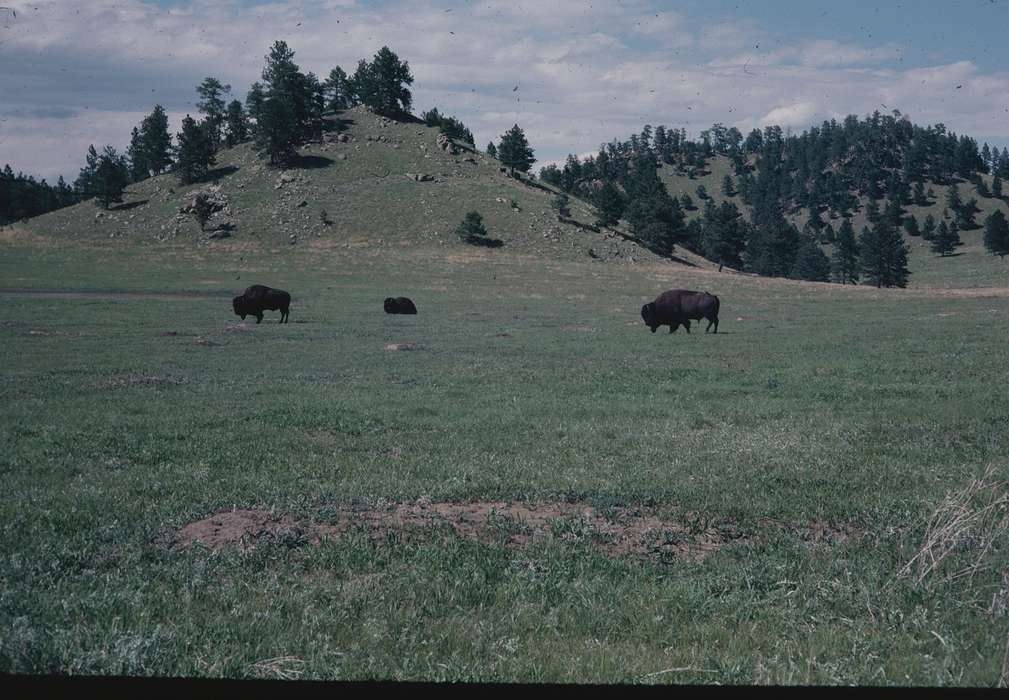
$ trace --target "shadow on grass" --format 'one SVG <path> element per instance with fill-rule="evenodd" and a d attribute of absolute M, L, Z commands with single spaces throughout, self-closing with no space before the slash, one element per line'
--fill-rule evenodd
<path fill-rule="evenodd" d="M 499 239 L 485 238 L 472 236 L 464 239 L 464 242 L 474 246 L 492 248 L 501 248 L 505 243 Z"/>
<path fill-rule="evenodd" d="M 199 183 L 214 182 L 222 178 L 235 173 L 240 169 L 236 166 L 226 166 L 208 171 L 204 176 L 195 181 Z"/>
<path fill-rule="evenodd" d="M 113 206 L 109 208 L 109 211 L 125 211 L 130 210 L 148 203 L 150 201 L 147 199 L 121 204 L 117 206 Z"/>
<path fill-rule="evenodd" d="M 326 157 L 310 155 L 300 155 L 290 160 L 289 167 L 301 169 L 319 169 L 331 166 L 335 161 Z"/>
<path fill-rule="evenodd" d="M 600 231 L 599 227 L 591 224 L 587 224 L 568 217 L 558 216 L 558 221 L 565 224 L 571 225 L 583 231 L 590 231 L 598 234 Z"/>

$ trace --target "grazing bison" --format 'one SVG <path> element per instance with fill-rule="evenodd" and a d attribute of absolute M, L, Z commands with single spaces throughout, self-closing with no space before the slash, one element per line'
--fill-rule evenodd
<path fill-rule="evenodd" d="M 245 290 L 242 295 L 233 298 L 233 307 L 235 314 L 241 317 L 244 322 L 247 315 L 257 317 L 257 324 L 262 321 L 264 310 L 281 310 L 281 323 L 287 322 L 291 300 L 290 294 L 284 290 L 275 289 L 262 285 L 252 285 Z"/>
<path fill-rule="evenodd" d="M 408 298 L 404 297 L 392 298 L 391 297 L 384 300 L 384 309 L 386 313 L 393 314 L 417 314 L 417 309 L 413 302 Z"/>
<path fill-rule="evenodd" d="M 641 310 L 641 316 L 653 334 L 660 325 L 670 325 L 670 333 L 675 332 L 681 323 L 690 333 L 690 320 L 707 319 L 709 322 L 705 332 L 709 331 L 713 324 L 715 334 L 718 328 L 718 315 L 720 303 L 718 297 L 705 292 L 676 289 L 664 292 L 653 302 L 644 305 Z"/>

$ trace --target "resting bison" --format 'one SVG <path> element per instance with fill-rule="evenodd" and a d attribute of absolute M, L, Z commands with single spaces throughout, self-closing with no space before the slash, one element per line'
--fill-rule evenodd
<path fill-rule="evenodd" d="M 384 309 L 386 313 L 393 314 L 417 314 L 417 310 L 413 302 L 408 298 L 404 297 L 392 298 L 391 297 L 384 300 Z"/>
<path fill-rule="evenodd" d="M 718 314 L 720 303 L 718 297 L 705 292 L 675 289 L 664 292 L 653 302 L 644 305 L 641 310 L 641 316 L 653 333 L 662 325 L 670 325 L 670 333 L 675 332 L 681 323 L 690 333 L 690 320 L 707 319 L 709 322 L 705 332 L 709 331 L 713 324 L 715 334 L 718 328 Z"/>
<path fill-rule="evenodd" d="M 281 310 L 281 323 L 287 322 L 291 300 L 290 294 L 284 290 L 275 289 L 262 285 L 252 285 L 245 290 L 242 295 L 233 298 L 233 307 L 235 314 L 241 317 L 244 322 L 247 315 L 257 317 L 257 324 L 262 321 L 264 310 Z"/>

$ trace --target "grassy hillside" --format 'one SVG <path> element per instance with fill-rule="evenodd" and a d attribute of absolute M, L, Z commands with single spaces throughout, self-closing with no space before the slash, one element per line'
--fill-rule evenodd
<path fill-rule="evenodd" d="M 904 236 L 910 246 L 909 267 L 911 274 L 909 284 L 913 287 L 980 287 L 1009 285 L 1009 262 L 987 253 L 983 245 L 983 223 L 985 218 L 997 209 L 1009 216 L 1009 202 L 989 196 L 983 198 L 972 183 L 961 181 L 956 184 L 963 202 L 976 198 L 979 211 L 974 217 L 980 228 L 959 232 L 964 245 L 956 249 L 955 255 L 942 258 L 931 252 L 930 243 L 919 237 Z M 704 174 L 692 178 L 665 163 L 660 170 L 660 176 L 671 195 L 678 198 L 685 193 L 690 195 L 697 209 L 686 212 L 687 220 L 701 216 L 705 203 L 696 196 L 696 188 L 702 184 L 716 205 L 728 200 L 735 204 L 745 217 L 749 219 L 749 209 L 738 194 L 727 198 L 722 191 L 722 182 L 726 174 L 735 176 L 731 162 L 724 155 L 710 158 Z M 920 226 L 930 213 L 938 223 L 943 218 L 947 187 L 929 183 L 926 190 L 930 187 L 936 195 L 928 206 L 908 205 L 904 213 L 917 217 Z M 860 199 L 860 210 L 853 213 L 852 222 L 857 234 L 869 223 L 865 215 L 867 197 Z M 806 209 L 786 216 L 801 229 L 810 215 Z M 839 218 L 828 220 L 836 231 L 843 221 Z M 991 176 L 983 176 L 987 184 L 991 186 Z M 830 247 L 824 249 L 829 253 Z"/>
<path fill-rule="evenodd" d="M 193 215 L 179 212 L 197 191 L 212 190 L 229 208 L 211 220 L 208 230 L 223 223 L 234 227 L 229 236 L 237 243 L 257 242 L 267 246 L 300 245 L 321 239 L 345 247 L 390 247 L 422 244 L 466 248 L 453 232 L 468 211 L 477 210 L 482 216 L 490 237 L 502 240 L 509 251 L 557 259 L 598 259 L 631 262 L 655 260 L 653 254 L 611 232 L 597 233 L 588 228 L 594 217 L 586 203 L 572 201 L 572 223 L 561 223 L 550 205 L 555 192 L 545 186 L 525 184 L 501 172 L 499 161 L 457 144 L 455 155 L 439 147 L 438 130 L 419 123 L 392 121 L 357 107 L 328 120 L 331 130 L 323 143 L 313 143 L 300 150 L 298 162 L 286 170 L 270 168 L 246 144 L 221 152 L 215 169 L 203 184 L 180 186 L 172 175 L 162 175 L 130 186 L 123 203 L 103 213 L 91 201 L 34 218 L 25 225 L 30 231 L 59 238 L 93 240 L 126 239 L 155 242 L 206 243 L 213 232 L 201 232 Z"/>

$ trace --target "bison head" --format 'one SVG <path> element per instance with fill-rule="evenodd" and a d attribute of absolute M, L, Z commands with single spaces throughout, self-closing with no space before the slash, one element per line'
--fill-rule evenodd
<path fill-rule="evenodd" d="M 654 334 L 659 324 L 656 323 L 655 312 L 655 306 L 654 302 L 651 302 L 642 306 L 641 311 L 641 317 Z"/>
<path fill-rule="evenodd" d="M 392 314 L 397 313 L 398 309 L 396 299 L 390 297 L 384 300 L 384 309 L 386 313 Z"/>
<path fill-rule="evenodd" d="M 233 309 L 235 314 L 244 318 L 246 314 L 244 301 L 244 296 L 237 296 L 233 298 Z"/>

